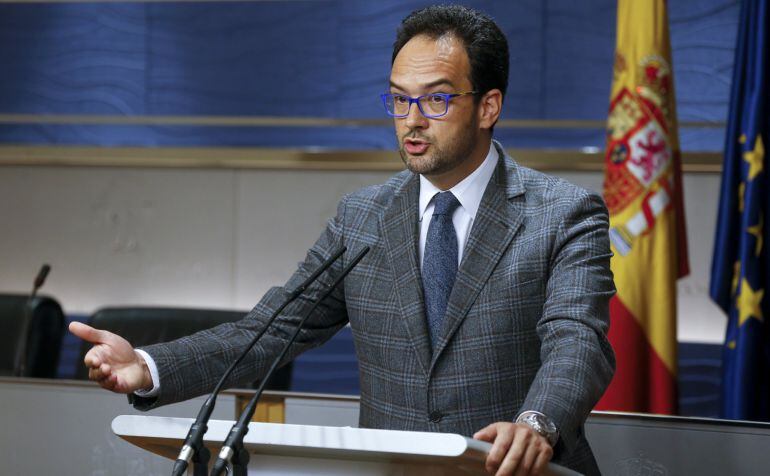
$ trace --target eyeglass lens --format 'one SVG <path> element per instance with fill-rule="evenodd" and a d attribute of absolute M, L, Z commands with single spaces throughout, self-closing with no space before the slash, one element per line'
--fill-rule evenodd
<path fill-rule="evenodd" d="M 422 113 L 427 116 L 435 116 L 445 114 L 447 110 L 447 101 L 445 97 L 441 95 L 426 95 L 419 98 L 419 105 Z M 410 106 L 410 97 L 402 95 L 389 95 L 386 102 L 389 112 L 395 115 L 400 116 L 408 115 Z"/>

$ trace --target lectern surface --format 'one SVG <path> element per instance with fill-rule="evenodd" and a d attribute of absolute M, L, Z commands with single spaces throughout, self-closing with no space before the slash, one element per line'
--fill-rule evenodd
<path fill-rule="evenodd" d="M 252 456 L 249 468 L 249 475 L 298 475 L 302 474 L 333 475 L 417 475 L 421 476 L 440 475 L 485 475 L 484 463 L 491 444 L 454 434 L 367 429 L 344 427 L 259 423 L 251 423 L 243 444 Z M 112 431 L 122 438 L 149 451 L 172 459 L 176 457 L 193 419 L 120 415 L 112 421 Z M 232 421 L 212 420 L 204 439 L 205 444 L 216 454 L 232 425 Z M 564 473 L 558 472 L 552 474 L 575 474 L 568 471 Z"/>
<path fill-rule="evenodd" d="M 341 453 L 357 453 L 375 459 L 409 458 L 422 459 L 433 456 L 438 458 L 464 456 L 473 460 L 484 461 L 491 444 L 454 434 L 366 429 L 343 427 L 258 423 L 251 423 L 244 441 L 245 446 L 255 453 L 281 454 L 291 456 L 328 454 L 338 458 Z M 112 423 L 113 432 L 126 440 L 144 447 L 152 441 L 167 449 L 146 448 L 163 456 L 175 459 L 179 443 L 172 447 L 165 445 L 184 438 L 194 419 L 185 418 L 147 417 L 131 415 L 122 415 L 115 418 Z M 226 437 L 233 423 L 229 421 L 211 420 L 204 440 L 208 447 L 217 448 Z"/>

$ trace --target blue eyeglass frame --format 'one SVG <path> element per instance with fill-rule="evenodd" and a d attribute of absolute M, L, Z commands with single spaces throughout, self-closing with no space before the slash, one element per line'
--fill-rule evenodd
<path fill-rule="evenodd" d="M 422 115 L 427 118 L 437 118 L 442 117 L 448 113 L 450 102 L 452 98 L 468 95 L 474 95 L 479 93 L 476 91 L 464 91 L 466 92 L 454 93 L 433 93 L 422 95 L 417 97 L 413 97 L 402 94 L 386 93 L 381 94 L 380 96 L 387 114 L 392 117 L 397 118 L 403 118 L 408 116 L 411 109 L 411 104 L 416 103 L 419 110 Z M 433 114 L 426 114 L 420 103 L 420 99 L 432 96 L 438 96 L 443 97 L 446 103 L 446 109 L 443 113 L 435 115 Z M 409 99 L 409 104 L 406 114 L 398 115 L 390 112 L 387 107 L 388 97 L 398 96 Z"/>

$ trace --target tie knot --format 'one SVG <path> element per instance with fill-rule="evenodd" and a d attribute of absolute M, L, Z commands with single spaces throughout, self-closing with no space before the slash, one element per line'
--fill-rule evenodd
<path fill-rule="evenodd" d="M 434 196 L 433 200 L 434 202 L 434 208 L 433 215 L 451 215 L 460 204 L 456 197 L 450 192 L 440 192 Z"/>

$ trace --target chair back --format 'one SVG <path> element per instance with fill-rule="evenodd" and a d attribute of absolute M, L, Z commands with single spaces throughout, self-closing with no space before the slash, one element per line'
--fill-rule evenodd
<path fill-rule="evenodd" d="M 28 295 L 20 294 L 0 294 L 0 350 L 0 375 L 13 376 L 17 353 L 26 340 L 26 367 L 23 377 L 55 378 L 65 329 L 65 320 L 63 310 L 56 300 L 47 296 L 37 296 L 30 301 Z M 23 336 L 25 319 L 29 319 L 28 332 Z"/>

